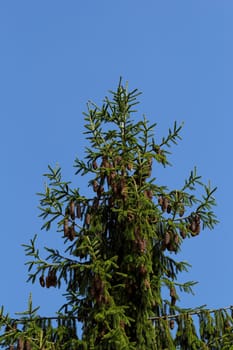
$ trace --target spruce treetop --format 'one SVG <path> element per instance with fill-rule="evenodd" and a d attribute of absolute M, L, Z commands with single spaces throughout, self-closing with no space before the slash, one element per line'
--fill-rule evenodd
<path fill-rule="evenodd" d="M 150 125 L 146 118 L 134 121 L 135 107 L 138 103 L 139 90 L 128 91 L 127 85 L 123 87 L 121 79 L 116 91 L 111 91 L 110 96 L 105 98 L 101 107 L 89 101 L 85 115 L 85 133 L 88 144 L 85 150 L 85 159 L 75 159 L 76 174 L 85 178 L 90 189 L 87 196 L 82 188 L 76 187 L 62 179 L 61 169 L 50 167 L 45 176 L 48 183 L 44 192 L 40 194 L 40 215 L 44 221 L 43 229 L 57 231 L 57 239 L 62 239 L 64 243 L 64 251 L 46 247 L 48 255 L 44 260 L 36 246 L 36 236 L 25 248 L 28 257 L 29 281 L 34 282 L 38 281 L 42 287 L 60 287 L 62 283 L 66 286 L 65 301 L 59 312 L 64 326 L 69 324 L 70 336 L 67 328 L 63 339 L 60 325 L 50 333 L 57 335 L 52 343 L 55 349 L 129 349 L 133 350 L 164 349 L 213 349 L 207 344 L 214 339 L 209 327 L 210 314 L 204 310 L 201 314 L 202 331 L 197 332 L 189 312 L 194 310 L 185 310 L 181 308 L 180 291 L 192 292 L 193 281 L 179 283 L 179 274 L 189 269 L 189 263 L 178 260 L 178 254 L 182 247 L 183 240 L 195 237 L 206 227 L 213 229 L 217 221 L 212 209 L 215 204 L 214 193 L 216 189 L 204 184 L 194 168 L 180 189 L 169 189 L 167 184 L 159 185 L 153 176 L 158 166 L 168 166 L 168 148 L 179 141 L 182 125 L 174 124 L 173 128 L 168 130 L 168 136 L 159 138 L 154 131 L 156 124 Z M 77 320 L 81 323 L 82 335 L 79 339 L 75 330 Z M 215 327 L 221 335 L 224 327 L 219 325 Z"/>

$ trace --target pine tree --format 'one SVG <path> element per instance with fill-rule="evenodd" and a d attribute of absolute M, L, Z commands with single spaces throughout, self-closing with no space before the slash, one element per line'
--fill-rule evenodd
<path fill-rule="evenodd" d="M 101 108 L 89 101 L 85 119 L 85 133 L 88 143 L 84 160 L 75 159 L 76 175 L 85 177 L 90 188 L 87 195 L 83 194 L 82 188 L 73 187 L 71 183 L 63 180 L 60 167 L 49 167 L 45 176 L 47 183 L 44 193 L 40 193 L 40 208 L 45 230 L 56 230 L 58 239 L 62 239 L 64 243 L 64 253 L 54 248 L 45 248 L 48 254 L 47 259 L 42 259 L 36 245 L 36 236 L 31 240 L 30 244 L 24 246 L 28 257 L 29 279 L 32 283 L 39 281 L 41 287 L 59 287 L 64 283 L 66 287 L 65 301 L 56 317 L 40 318 L 29 299 L 29 309 L 23 313 L 24 319 L 12 319 L 1 310 L 1 326 L 7 326 L 0 339 L 1 344 L 13 350 L 17 343 L 18 350 L 31 349 L 130 350 L 193 349 L 228 349 L 233 348 L 232 319 L 227 310 L 216 310 L 212 316 L 210 311 L 203 309 L 183 309 L 176 303 L 180 300 L 179 291 L 191 293 L 194 282 L 180 283 L 178 278 L 180 273 L 188 270 L 189 264 L 177 259 L 184 240 L 198 236 L 204 228 L 213 229 L 217 221 L 212 209 L 215 204 L 214 193 L 216 189 L 204 184 L 194 168 L 179 189 L 170 189 L 165 185 L 158 184 L 153 171 L 158 166 L 166 167 L 170 165 L 168 159 L 168 148 L 180 139 L 181 126 L 174 123 L 173 129 L 169 129 L 168 135 L 160 140 L 153 135 L 156 124 L 150 125 L 145 117 L 136 122 L 133 118 L 140 93 L 136 90 L 129 92 L 127 85 L 123 87 L 121 79 L 117 90 L 105 99 Z M 77 320 L 82 327 L 82 338 L 78 338 L 76 329 Z"/>

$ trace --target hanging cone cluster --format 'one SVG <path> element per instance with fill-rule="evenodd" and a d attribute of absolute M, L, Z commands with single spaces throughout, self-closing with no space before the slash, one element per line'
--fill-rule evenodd
<path fill-rule="evenodd" d="M 196 215 L 190 217 L 190 222 L 189 227 L 188 227 L 191 232 L 191 235 L 194 236 L 198 235 L 200 232 L 200 216 L 198 214 L 194 214 Z"/>

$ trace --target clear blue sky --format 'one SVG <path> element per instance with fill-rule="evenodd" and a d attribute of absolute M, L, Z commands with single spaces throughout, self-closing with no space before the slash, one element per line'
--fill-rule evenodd
<path fill-rule="evenodd" d="M 0 5 L 0 102 L 1 134 L 0 143 L 1 165 L 1 243 L 0 250 L 1 282 L 0 302 L 13 317 L 15 311 L 21 311 L 26 308 L 28 295 L 32 291 L 35 305 L 41 305 L 40 314 L 53 315 L 63 301 L 60 290 L 46 289 L 26 283 L 27 271 L 24 265 L 26 259 L 21 245 L 38 233 L 42 243 L 52 246 L 59 244 L 59 235 L 52 231 L 48 233 L 39 230 L 42 224 L 38 216 L 38 198 L 35 193 L 43 189 L 43 174 L 47 169 L 48 164 L 54 165 L 58 163 L 62 166 L 65 179 L 74 179 L 74 184 L 79 187 L 86 186 L 86 180 L 74 177 L 73 163 L 76 156 L 82 156 L 85 144 L 82 112 L 86 110 L 86 103 L 89 98 L 100 104 L 108 90 L 116 88 L 120 74 L 132 89 L 137 88 L 143 92 L 139 109 L 140 114 L 144 113 L 150 121 L 158 123 L 157 135 L 162 137 L 175 120 L 185 123 L 180 144 L 172 149 L 171 160 L 174 166 L 166 172 L 155 169 L 155 175 L 171 188 L 179 186 L 195 164 L 205 181 L 211 180 L 212 184 L 218 186 L 216 210 L 220 223 L 213 232 L 206 231 L 196 238 L 185 242 L 181 258 L 190 262 L 193 266 L 189 273 L 180 278 L 200 281 L 195 288 L 195 296 L 184 297 L 181 305 L 189 307 L 205 304 L 214 308 L 233 304 L 232 259 L 233 236 L 232 229 L 233 208 L 232 203 L 232 189 L 233 167 L 232 163 L 233 91 L 233 2 L 225 0 L 149 0 L 145 1 L 133 0 L 37 1 L 13 1 L 1 0 Z"/>

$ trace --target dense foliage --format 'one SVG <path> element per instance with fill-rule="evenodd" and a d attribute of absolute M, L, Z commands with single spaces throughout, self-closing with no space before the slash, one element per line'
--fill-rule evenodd
<path fill-rule="evenodd" d="M 180 283 L 178 278 L 180 273 L 188 270 L 189 264 L 177 259 L 183 240 L 198 236 L 205 227 L 212 229 L 217 222 L 212 207 L 216 204 L 213 195 L 215 190 L 204 184 L 194 168 L 179 189 L 170 189 L 165 185 L 160 185 L 153 176 L 155 167 L 168 165 L 168 148 L 179 140 L 181 127 L 175 123 L 173 129 L 169 129 L 168 135 L 160 139 L 153 134 L 156 124 L 150 125 L 145 117 L 135 122 L 133 118 L 139 93 L 136 89 L 128 93 L 128 88 L 123 86 L 120 82 L 116 92 L 111 92 L 111 98 L 106 97 L 101 108 L 90 102 L 85 117 L 86 138 L 89 143 L 84 160 L 75 159 L 76 174 L 86 177 L 90 189 L 85 191 L 62 179 L 61 169 L 49 167 L 45 192 L 40 194 L 40 204 L 41 216 L 44 220 L 43 229 L 57 231 L 58 237 L 64 241 L 64 252 L 59 251 L 55 248 L 45 248 L 48 254 L 47 259 L 42 259 L 36 245 L 36 237 L 25 247 L 26 255 L 30 257 L 28 264 L 30 282 L 38 281 L 42 287 L 60 287 L 63 282 L 66 286 L 65 301 L 55 318 L 39 318 L 29 299 L 29 309 L 23 314 L 23 318 L 12 320 L 2 309 L 1 326 L 7 326 L 0 339 L 1 344 L 12 349 L 17 345 L 19 350 L 28 349 L 145 350 L 178 349 L 229 349 L 233 343 L 232 328 L 233 323 L 230 314 L 224 309 L 211 314 L 208 310 L 184 310 L 178 304 L 180 291 L 192 292 L 193 282 Z M 78 338 L 76 329 L 78 321 L 82 328 L 82 338 Z"/>

